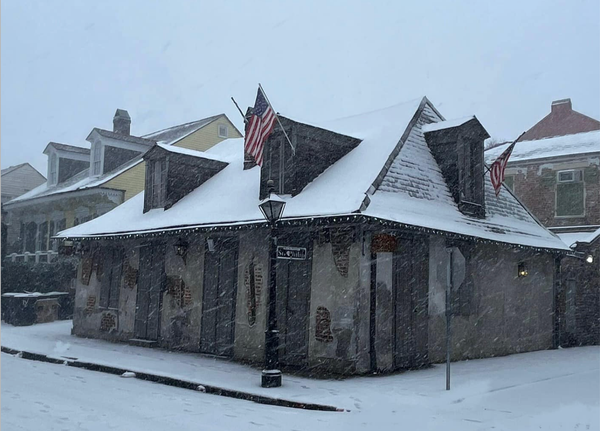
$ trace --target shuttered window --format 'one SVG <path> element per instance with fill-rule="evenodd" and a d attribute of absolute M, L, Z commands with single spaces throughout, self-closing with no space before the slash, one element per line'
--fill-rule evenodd
<path fill-rule="evenodd" d="M 164 208 L 166 204 L 166 193 L 167 171 L 168 161 L 165 159 L 147 161 L 145 195 L 145 212 L 151 209 L 160 208 Z"/>
<path fill-rule="evenodd" d="M 121 279 L 123 263 L 123 250 L 120 248 L 106 248 L 104 251 L 104 262 L 103 271 L 104 271 L 101 282 L 100 307 L 109 308 L 118 308 L 119 304 L 119 293 L 121 285 Z"/>

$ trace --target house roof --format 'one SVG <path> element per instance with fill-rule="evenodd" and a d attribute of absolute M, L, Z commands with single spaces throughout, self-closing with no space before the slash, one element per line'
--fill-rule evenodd
<path fill-rule="evenodd" d="M 423 126 L 422 130 L 424 133 L 437 131 L 456 127 L 460 126 L 476 118 L 475 116 L 469 116 L 456 119 L 437 122 L 438 123 L 431 123 Z"/>
<path fill-rule="evenodd" d="M 99 133 L 102 136 L 110 138 L 117 140 L 139 144 L 145 145 L 149 147 L 157 143 L 154 140 L 136 136 L 128 135 L 121 134 L 116 132 L 98 128 L 94 128 L 90 133 L 90 135 L 95 132 Z"/>
<path fill-rule="evenodd" d="M 61 143 L 53 142 L 49 142 L 42 153 L 46 154 L 50 146 L 58 150 L 63 151 L 83 154 L 90 155 L 90 149 Z"/>
<path fill-rule="evenodd" d="M 596 130 L 600 130 L 600 121 L 578 112 L 572 109 L 572 103 L 570 99 L 554 100 L 551 105 L 551 112 L 527 131 L 521 139 L 528 141 L 582 133 Z"/>
<path fill-rule="evenodd" d="M 1 175 L 5 175 L 10 173 L 18 169 L 27 165 L 29 165 L 29 163 L 21 163 L 21 164 L 2 169 L 1 171 Z"/>
<path fill-rule="evenodd" d="M 558 157 L 574 156 L 593 153 L 600 153 L 600 130 L 550 138 L 528 141 L 519 141 L 515 146 L 509 160 L 509 165 L 518 162 Z M 486 162 L 491 163 L 511 144 L 509 143 L 486 150 L 485 153 Z"/>
<path fill-rule="evenodd" d="M 559 233 L 557 234 L 565 244 L 571 248 L 573 248 L 579 243 L 589 244 L 597 240 L 600 236 L 600 228 L 599 228 L 592 232 L 588 231 Z"/>
<path fill-rule="evenodd" d="M 68 180 L 62 183 L 49 187 L 47 182 L 16 198 L 5 204 L 8 207 L 15 203 L 78 190 L 100 187 L 112 179 L 125 171 L 142 162 L 142 154 L 123 164 L 112 171 L 104 174 L 98 177 L 89 177 L 89 169 L 85 169 Z M 135 138 L 150 146 L 155 144 L 155 140 L 148 138 L 153 136 L 160 137 L 161 143 L 165 146 L 173 145 L 178 141 L 183 138 L 205 126 L 223 114 L 192 122 L 155 132 L 140 138 L 128 136 L 131 138 Z M 95 128 L 100 134 L 118 139 L 128 138 L 127 136 L 104 130 Z M 193 128 L 188 126 L 194 124 Z"/>
<path fill-rule="evenodd" d="M 422 128 L 425 123 L 444 120 L 427 99 L 423 98 L 379 110 L 326 123 L 320 127 L 360 139 L 360 144 L 328 168 L 294 197 L 284 196 L 286 203 L 284 219 L 308 218 L 362 215 L 368 217 L 392 221 L 409 226 L 463 235 L 501 242 L 539 248 L 567 250 L 565 243 L 538 223 L 506 188 L 497 199 L 486 176 L 486 195 L 488 212 L 484 220 L 463 215 L 452 198 L 440 170 L 425 141 Z M 258 208 L 259 197 L 260 167 L 243 170 L 243 139 L 232 139 L 220 143 L 205 152 L 228 163 L 225 168 L 167 210 L 155 209 L 143 213 L 143 192 L 112 211 L 87 223 L 60 232 L 59 237 L 93 237 L 143 233 L 202 226 L 232 225 L 265 222 Z M 376 188 L 378 178 L 383 178 Z"/>
<path fill-rule="evenodd" d="M 179 140 L 212 122 L 223 115 L 223 114 L 213 116 L 195 121 L 186 123 L 157 131 L 143 136 L 144 138 L 153 140 L 159 143 L 172 142 L 175 140 Z"/>

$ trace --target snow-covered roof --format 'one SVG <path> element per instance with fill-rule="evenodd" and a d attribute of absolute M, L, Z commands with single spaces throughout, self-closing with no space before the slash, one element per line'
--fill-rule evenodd
<path fill-rule="evenodd" d="M 591 243 L 600 237 L 600 228 L 599 228 L 592 232 L 586 231 L 580 232 L 576 232 L 556 233 L 566 245 L 572 248 L 578 243 L 590 244 Z"/>
<path fill-rule="evenodd" d="M 183 124 L 160 130 L 143 136 L 143 138 L 153 140 L 159 143 L 172 143 L 183 138 L 188 135 L 209 124 L 224 114 L 220 114 L 184 124 Z"/>
<path fill-rule="evenodd" d="M 220 158 L 206 152 L 189 149 L 175 146 L 167 144 L 163 144 L 159 143 L 157 146 L 169 152 L 179 154 L 201 158 L 204 158 L 212 160 L 223 161 Z"/>
<path fill-rule="evenodd" d="M 452 128 L 460 126 L 473 119 L 475 119 L 475 116 L 468 116 L 460 118 L 451 120 L 442 121 L 435 123 L 426 124 L 422 128 L 423 133 L 432 132 Z"/>
<path fill-rule="evenodd" d="M 48 147 L 53 147 L 58 150 L 63 151 L 82 154 L 89 155 L 90 153 L 90 149 L 82 147 L 79 147 L 67 144 L 60 143 L 54 142 L 49 142 L 43 152 L 45 154 L 47 153 Z"/>
<path fill-rule="evenodd" d="M 588 132 L 543 139 L 528 141 L 520 141 L 516 144 L 509 160 L 509 165 L 516 162 L 565 156 L 572 156 L 581 154 L 600 153 L 600 130 Z M 507 143 L 490 149 L 485 152 L 485 156 L 486 162 L 491 163 L 511 144 Z"/>
<path fill-rule="evenodd" d="M 290 219 L 358 214 L 364 202 L 370 201 L 362 215 L 393 221 L 407 225 L 519 245 L 553 249 L 567 249 L 561 240 L 538 223 L 506 188 L 497 199 L 486 176 L 487 214 L 485 220 L 463 215 L 452 198 L 440 170 L 425 141 L 422 128 L 425 123 L 443 119 L 425 98 L 397 105 L 384 109 L 327 123 L 319 127 L 362 139 L 359 145 L 327 169 L 294 197 L 284 196 L 286 203 L 284 219 Z M 259 199 L 260 167 L 243 170 L 243 138 L 220 142 L 205 153 L 228 163 L 226 167 L 167 210 L 155 209 L 143 213 L 144 200 L 143 192 L 103 216 L 59 233 L 59 237 L 92 237 L 171 230 L 176 228 L 265 222 L 258 207 Z M 374 190 L 375 181 L 384 175 L 379 187 Z M 389 159 L 396 154 L 388 166 Z"/>
<path fill-rule="evenodd" d="M 128 161 L 115 169 L 100 176 L 94 177 L 89 177 L 89 169 L 85 169 L 66 181 L 50 187 L 47 182 L 10 201 L 5 205 L 9 206 L 14 203 L 47 196 L 80 190 L 96 188 L 101 186 L 122 173 L 127 170 L 142 162 L 142 154 Z M 210 123 L 224 114 L 214 116 L 151 133 L 138 138 L 132 137 L 145 143 L 152 144 L 158 140 L 160 146 L 165 147 L 173 145 L 180 140 Z M 108 132 L 113 136 L 119 139 L 123 138 L 123 135 L 99 129 L 93 129 L 103 133 Z M 197 153 L 203 157 L 206 156 L 202 153 Z M 184 151 L 194 151 L 190 150 L 181 149 Z"/>

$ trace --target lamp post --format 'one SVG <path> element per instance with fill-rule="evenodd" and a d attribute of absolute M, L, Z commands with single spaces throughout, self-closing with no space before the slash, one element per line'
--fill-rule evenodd
<path fill-rule="evenodd" d="M 268 191 L 268 196 L 259 204 L 259 208 L 270 226 L 270 245 L 269 249 L 270 261 L 269 284 L 269 294 L 267 322 L 267 329 L 265 333 L 265 367 L 262 372 L 261 387 L 280 387 L 282 378 L 279 368 L 279 358 L 278 354 L 279 344 L 279 332 L 277 326 L 277 301 L 276 278 L 277 248 L 277 236 L 276 223 L 281 218 L 286 202 L 273 193 L 274 189 L 274 184 L 272 180 L 267 181 Z"/>

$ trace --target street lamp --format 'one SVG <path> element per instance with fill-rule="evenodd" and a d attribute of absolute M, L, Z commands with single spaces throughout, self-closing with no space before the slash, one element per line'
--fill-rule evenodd
<path fill-rule="evenodd" d="M 268 192 L 268 197 L 259 203 L 259 207 L 265 219 L 269 222 L 270 228 L 270 245 L 269 250 L 270 260 L 268 318 L 267 329 L 265 333 L 265 367 L 262 372 L 261 387 L 280 387 L 282 378 L 279 368 L 279 359 L 278 355 L 279 343 L 279 332 L 277 328 L 277 293 L 276 286 L 277 238 L 276 223 L 281 218 L 286 203 L 278 196 L 273 193 L 274 189 L 274 183 L 272 179 L 267 182 Z"/>

